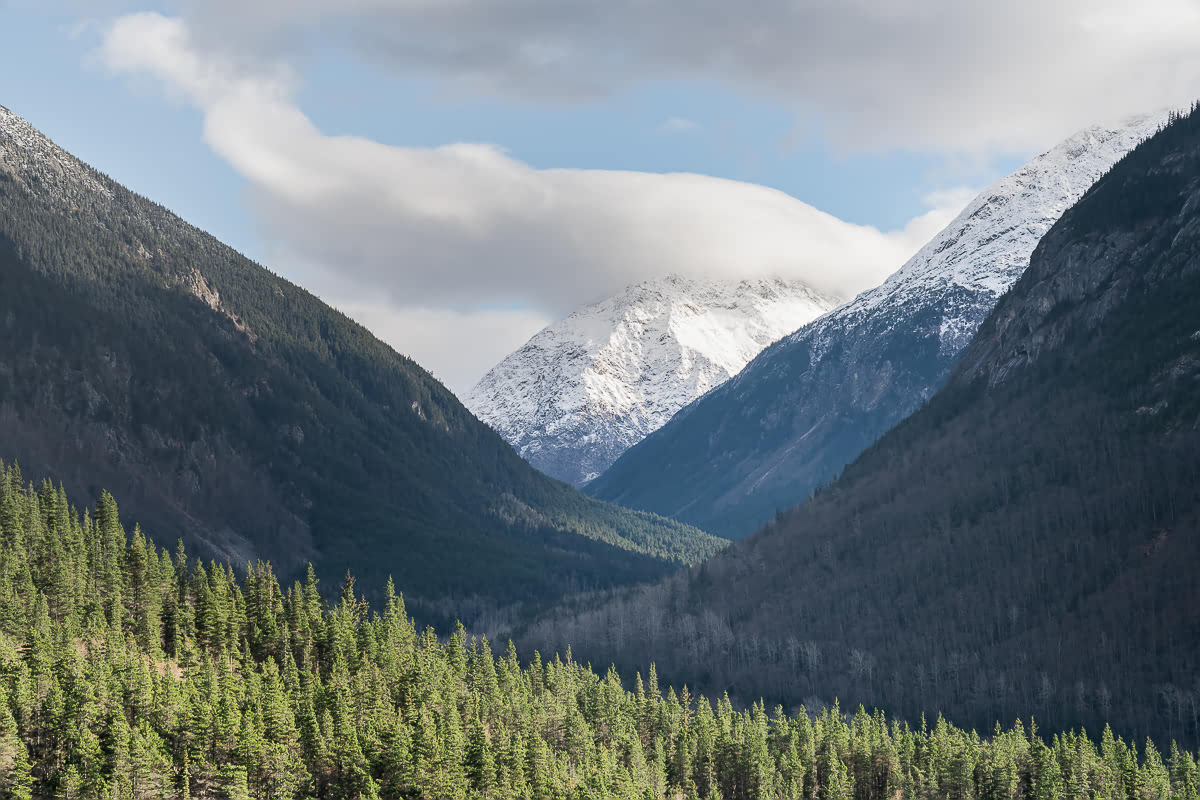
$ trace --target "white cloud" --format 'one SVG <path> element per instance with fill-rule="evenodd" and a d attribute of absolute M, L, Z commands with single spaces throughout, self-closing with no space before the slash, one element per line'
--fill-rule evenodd
<path fill-rule="evenodd" d="M 1046 147 L 1081 127 L 1136 112 L 1191 102 L 1200 91 L 1200 3 L 1196 0 L 1017 0 L 994 4 L 956 0 L 761 0 L 748 6 L 721 0 L 610 0 L 601 4 L 555 0 L 185 0 L 184 7 L 205 42 L 277 52 L 305 46 L 305 33 L 318 26 L 344 38 L 359 52 L 406 75 L 432 75 L 468 89 L 555 100 L 585 98 L 641 82 L 676 79 L 717 81 L 773 96 L 821 119 L 826 135 L 841 148 L 910 147 L 943 151 L 1027 150 Z"/>
<path fill-rule="evenodd" d="M 158 79 L 172 92 L 203 110 L 205 141 L 248 180 L 251 204 L 260 218 L 278 268 L 310 269 L 313 289 L 337 303 L 368 303 L 420 318 L 427 309 L 459 308 L 454 316 L 499 307 L 520 307 L 541 318 L 557 317 L 639 280 L 671 272 L 700 277 L 785 276 L 805 279 L 818 290 L 846 296 L 877 283 L 920 247 L 958 208 L 933 209 L 894 233 L 847 223 L 771 188 L 699 175 L 532 168 L 490 144 L 456 143 L 434 148 L 399 148 L 356 137 L 323 135 L 292 101 L 293 80 L 285 69 L 256 70 L 198 47 L 186 23 L 149 12 L 119 18 L 107 32 L 99 56 L 114 71 Z M 391 341 L 405 353 L 429 352 L 427 365 L 449 376 L 451 351 L 429 349 L 417 337 L 427 335 L 419 323 L 390 323 Z M 372 327 L 384 327 L 378 312 L 372 311 Z M 491 317 L 477 319 L 471 324 L 491 325 Z"/>
<path fill-rule="evenodd" d="M 980 188 L 959 186 L 931 192 L 922 198 L 922 203 L 927 210 L 907 223 L 904 230 L 911 241 L 919 241 L 923 244 L 940 232 L 979 194 Z"/>

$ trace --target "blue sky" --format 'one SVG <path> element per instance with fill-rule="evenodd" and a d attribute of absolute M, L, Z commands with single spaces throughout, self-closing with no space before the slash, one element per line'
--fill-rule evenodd
<path fill-rule="evenodd" d="M 784 3 L 764 2 L 762 20 L 730 20 L 720 4 L 700 3 L 688 19 L 669 15 L 671 3 L 613 2 L 610 16 L 570 20 L 544 0 L 453 0 L 454 12 L 400 0 L 254 0 L 133 4 L 120 0 L 101 7 L 0 0 L 7 45 L 0 52 L 0 101 L 87 162 L 343 308 L 461 391 L 489 365 L 545 323 L 628 282 L 674 271 L 733 278 L 780 271 L 846 295 L 867 287 L 894 269 L 978 190 L 1087 122 L 1198 94 L 1192 48 L 1170 49 L 1194 30 L 1191 3 L 1163 0 L 1170 24 L 1135 32 L 1129 53 L 1156 88 L 1117 84 L 1080 95 L 1081 77 L 1035 57 L 989 69 L 978 66 L 998 39 L 1014 57 L 1037 52 L 1039 33 L 1020 43 L 976 30 L 989 22 L 949 10 L 932 32 L 926 19 L 874 18 L 870 3 L 848 17 L 803 16 Z M 1043 25 L 1108 37 L 1135 4 L 1064 4 L 1059 15 L 1039 14 Z M 1045 84 L 1074 90 L 1069 103 L 1048 104 Z M 319 184 L 339 199 L 326 208 L 307 189 Z M 658 173 L 692 173 L 724 181 L 657 179 Z M 954 28 L 983 39 L 954 44 Z"/>

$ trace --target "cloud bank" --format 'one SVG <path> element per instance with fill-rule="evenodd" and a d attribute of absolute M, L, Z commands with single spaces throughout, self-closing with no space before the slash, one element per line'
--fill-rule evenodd
<path fill-rule="evenodd" d="M 466 89 L 553 101 L 585 99 L 637 83 L 659 80 L 713 80 L 783 100 L 804 113 L 815 113 L 831 139 L 846 148 L 920 148 L 939 152 L 1042 149 L 1087 125 L 1153 108 L 1186 104 L 1200 94 L 1200 3 L 1195 0 L 1015 0 L 999 4 L 954 0 L 758 0 L 747 5 L 720 0 L 400 0 L 187 0 L 182 6 L 204 42 L 301 53 L 312 30 L 332 31 L 374 61 L 406 75 L 430 75 Z"/>
<path fill-rule="evenodd" d="M 356 137 L 323 135 L 294 103 L 295 77 L 283 67 L 253 66 L 201 45 L 186 21 L 149 12 L 119 17 L 107 31 L 99 53 L 112 71 L 162 83 L 170 94 L 202 109 L 206 143 L 248 180 L 250 199 L 279 267 L 304 271 L 306 283 L 336 304 L 372 318 L 375 327 L 408 332 L 391 340 L 406 352 L 419 353 L 417 336 L 451 336 L 451 348 L 465 346 L 507 314 L 516 328 L 526 329 L 533 318 L 550 320 L 637 281 L 671 272 L 711 278 L 777 275 L 802 278 L 820 291 L 847 297 L 880 281 L 941 228 L 966 201 L 960 194 L 934 200 L 936 207 L 892 233 L 847 223 L 772 188 L 699 175 L 531 168 L 492 144 L 456 143 L 434 148 L 395 147 Z M 377 308 L 422 309 L 429 327 L 381 323 Z M 482 346 L 504 339 L 491 335 Z M 507 350 L 486 356 L 497 361 Z"/>

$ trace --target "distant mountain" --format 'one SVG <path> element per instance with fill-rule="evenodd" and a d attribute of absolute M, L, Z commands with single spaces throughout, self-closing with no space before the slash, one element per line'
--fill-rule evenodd
<path fill-rule="evenodd" d="M 468 395 L 466 405 L 512 444 L 522 456 L 544 473 L 580 486 L 599 475 L 624 451 L 667 422 L 679 410 L 738 372 L 763 348 L 837 305 L 838 300 L 818 294 L 798 280 L 703 281 L 672 276 L 631 286 L 615 296 L 580 310 L 542 331 L 487 373 Z"/>
<path fill-rule="evenodd" d="M 604 663 L 638 664 L 654 653 L 660 675 L 688 674 L 693 692 L 731 689 L 745 698 L 840 700 L 879 706 L 910 721 L 942 712 L 982 729 L 1029 712 L 1046 731 L 1082 724 L 1092 733 L 1120 720 L 1126 734 L 1200 742 L 1200 686 L 1195 683 L 1200 657 L 1200 458 L 1200 111 L 1172 123 L 1113 167 L 1041 240 L 1026 271 L 983 323 L 946 384 L 926 405 L 871 446 L 833 484 L 727 551 L 662 584 L 622 593 L 596 610 L 547 622 L 529 638 L 545 652 L 561 642 L 619 642 L 620 658 L 606 645 Z M 592 656 L 576 645 L 576 658 Z"/>
<path fill-rule="evenodd" d="M 350 568 L 373 587 L 390 573 L 420 599 L 462 616 L 493 604 L 544 600 L 563 591 L 655 576 L 713 553 L 723 543 L 685 525 L 599 503 L 534 471 L 428 373 L 316 298 L 76 160 L 8 110 L 0 108 L 0 458 L 17 459 L 29 476 L 52 475 L 80 498 L 108 488 L 123 499 L 125 515 L 172 541 L 179 535 L 220 560 L 271 559 L 285 577 L 316 561 L 328 575 Z"/>
<path fill-rule="evenodd" d="M 1076 134 L 983 192 L 947 227 L 886 281 L 765 350 L 734 378 L 676 415 L 668 424 L 629 451 L 587 489 L 593 496 L 674 517 L 721 536 L 740 538 L 824 484 L 883 433 L 919 407 L 944 382 L 960 352 L 1001 295 L 1021 275 L 1037 242 L 1056 220 L 1116 160 L 1154 132 L 1166 114 L 1135 118 L 1115 127 L 1096 126 Z"/>

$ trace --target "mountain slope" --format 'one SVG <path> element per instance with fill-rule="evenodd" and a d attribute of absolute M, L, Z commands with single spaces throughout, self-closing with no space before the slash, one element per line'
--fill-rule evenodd
<path fill-rule="evenodd" d="M 1115 127 L 1094 127 L 1073 136 L 980 194 L 954 221 L 885 282 L 765 350 L 736 377 L 691 406 L 622 457 L 586 490 L 596 497 L 671 516 L 723 536 L 738 539 L 822 485 L 889 428 L 920 406 L 946 379 L 958 355 L 999 297 L 1021 275 L 1038 240 L 1073 202 L 1122 155 L 1154 131 L 1162 117 L 1150 115 Z"/>
<path fill-rule="evenodd" d="M 544 624 L 534 638 L 584 640 L 622 618 L 625 662 L 673 648 L 671 673 L 700 663 L 711 667 L 701 688 L 731 686 L 748 696 L 820 697 L 876 703 L 910 718 L 942 710 L 979 726 L 1034 708 L 1039 725 L 1101 727 L 1105 719 L 1126 719 L 1129 733 L 1199 738 L 1200 619 L 1192 611 L 1200 600 L 1200 247 L 1200 112 L 1174 123 L 1114 167 L 1043 237 L 1026 272 L 985 321 L 943 390 L 859 457 L 832 485 L 750 538 L 675 580 L 616 599 L 600 610 Z"/>
<path fill-rule="evenodd" d="M 467 397 L 466 405 L 510 442 L 524 458 L 545 473 L 580 486 L 600 474 L 624 451 L 664 424 L 680 409 L 741 370 L 750 359 L 768 345 L 832 308 L 837 301 L 818 295 L 799 281 L 771 280 L 717 281 L 670 277 L 630 286 L 616 296 L 582 309 L 543 330 L 486 374 Z"/>
<path fill-rule="evenodd" d="M 178 534 L 221 559 L 271 558 L 286 576 L 313 559 L 335 574 L 346 568 L 373 581 L 391 572 L 423 600 L 446 602 L 476 596 L 489 603 L 544 599 L 567 589 L 661 575 L 671 564 L 699 559 L 721 543 L 685 526 L 601 504 L 536 473 L 426 372 L 335 310 L 64 153 L 21 119 L 0 107 L 0 386 L 0 450 L 34 474 L 50 474 L 81 495 L 107 487 L 125 498 L 127 514 L 173 540 Z"/>

